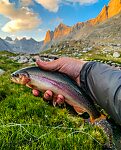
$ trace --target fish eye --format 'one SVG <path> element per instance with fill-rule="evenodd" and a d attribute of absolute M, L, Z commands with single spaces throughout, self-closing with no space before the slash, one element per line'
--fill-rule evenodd
<path fill-rule="evenodd" d="M 20 75 L 16 74 L 11 74 L 11 77 L 18 77 Z"/>
<path fill-rule="evenodd" d="M 13 76 L 18 77 L 19 77 L 19 74 L 16 74 Z"/>

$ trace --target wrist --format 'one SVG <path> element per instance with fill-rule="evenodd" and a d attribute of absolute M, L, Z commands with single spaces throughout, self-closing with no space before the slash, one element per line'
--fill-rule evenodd
<path fill-rule="evenodd" d="M 80 61 L 79 65 L 80 67 L 77 79 L 76 81 L 80 87 L 80 73 L 83 67 L 88 61 L 80 60 L 78 61 Z"/>

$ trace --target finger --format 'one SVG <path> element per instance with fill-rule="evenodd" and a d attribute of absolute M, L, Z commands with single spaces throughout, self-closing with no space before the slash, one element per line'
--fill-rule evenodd
<path fill-rule="evenodd" d="M 60 105 L 64 103 L 65 99 L 63 95 L 55 95 L 57 94 L 53 95 L 53 104 L 54 108 L 56 105 Z"/>
<path fill-rule="evenodd" d="M 53 95 L 52 91 L 48 90 L 44 93 L 44 99 L 49 100 L 51 100 L 53 96 Z"/>
<path fill-rule="evenodd" d="M 59 105 L 63 104 L 65 100 L 64 96 L 62 95 L 58 95 L 57 98 L 56 103 Z"/>
<path fill-rule="evenodd" d="M 40 91 L 35 89 L 33 89 L 32 92 L 34 96 L 39 96 L 40 95 Z"/>
<path fill-rule="evenodd" d="M 59 59 L 55 60 L 54 60 L 50 62 L 40 61 L 42 60 L 37 60 L 36 63 L 39 67 L 45 70 L 48 70 L 55 71 L 59 69 L 59 65 L 60 65 Z"/>

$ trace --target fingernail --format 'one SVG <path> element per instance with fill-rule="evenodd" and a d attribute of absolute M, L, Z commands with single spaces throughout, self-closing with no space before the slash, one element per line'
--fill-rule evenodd
<path fill-rule="evenodd" d="M 45 93 L 44 96 L 47 100 L 51 99 L 51 96 L 49 94 Z"/>
<path fill-rule="evenodd" d="M 58 97 L 56 102 L 59 104 L 59 105 L 64 103 L 64 99 L 62 99 Z"/>
<path fill-rule="evenodd" d="M 55 103 L 57 102 L 53 100 L 53 106 L 55 107 L 57 103 Z"/>
<path fill-rule="evenodd" d="M 51 97 L 46 93 L 45 96 L 47 98 Z"/>
<path fill-rule="evenodd" d="M 33 89 L 32 92 L 34 96 L 39 96 L 40 95 L 40 91 L 36 90 Z"/>

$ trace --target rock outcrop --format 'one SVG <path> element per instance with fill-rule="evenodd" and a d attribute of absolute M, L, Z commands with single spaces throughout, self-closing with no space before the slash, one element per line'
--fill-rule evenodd
<path fill-rule="evenodd" d="M 72 30 L 71 28 L 72 32 L 75 31 L 80 30 L 83 26 L 84 28 L 85 23 L 83 22 L 79 22 L 73 26 L 72 25 Z"/>
<path fill-rule="evenodd" d="M 54 33 L 53 35 L 53 31 L 48 30 L 45 37 L 44 44 L 45 45 L 51 41 L 53 37 Z"/>
<path fill-rule="evenodd" d="M 6 72 L 2 69 L 0 69 L 0 76 Z"/>
<path fill-rule="evenodd" d="M 108 6 L 105 5 L 102 10 L 97 17 L 88 21 L 90 23 L 92 24 L 90 25 L 94 25 L 103 21 L 107 19 L 108 19 Z"/>
<path fill-rule="evenodd" d="M 44 45 L 48 44 L 52 39 L 56 40 L 61 37 L 65 36 L 69 34 L 71 30 L 71 27 L 64 25 L 66 24 L 60 23 L 57 28 L 55 28 L 54 32 L 49 30 L 47 31 L 44 42 Z"/>
<path fill-rule="evenodd" d="M 89 22 L 93 25 L 94 25 L 101 22 L 114 16 L 121 12 L 121 0 L 110 0 L 109 4 L 108 5 L 108 6 L 105 5 L 102 10 L 96 18 L 89 20 Z"/>
<path fill-rule="evenodd" d="M 109 4 L 108 5 L 108 6 L 105 5 L 102 9 L 98 16 L 96 18 L 89 20 L 86 22 L 80 22 L 75 25 L 71 27 L 65 25 L 61 23 L 57 28 L 55 28 L 54 32 L 52 31 L 48 31 L 46 34 L 45 40 L 44 41 L 44 45 L 46 45 L 46 44 L 51 42 L 52 41 L 57 41 L 59 39 L 61 40 L 63 37 L 64 39 L 71 33 L 73 33 L 77 31 L 78 30 L 82 29 L 85 25 L 89 25 L 93 26 L 102 22 L 109 18 L 110 18 L 116 15 L 121 12 L 121 0 L 110 0 Z"/>
<path fill-rule="evenodd" d="M 110 18 L 117 14 L 121 12 L 121 0 L 111 0 L 108 5 L 108 18 Z"/>
<path fill-rule="evenodd" d="M 57 39 L 61 37 L 61 36 L 65 36 L 69 34 L 71 30 L 71 27 L 67 26 L 64 24 L 60 23 L 58 27 L 55 29 L 54 33 L 54 37 L 52 38 Z"/>
<path fill-rule="evenodd" d="M 5 39 L 7 41 L 12 41 L 12 38 L 7 36 Z"/>
<path fill-rule="evenodd" d="M 61 39 L 61 37 L 65 37 L 69 35 L 71 33 L 79 30 L 86 24 L 83 22 L 78 22 L 78 23 L 71 27 L 69 26 L 64 25 L 66 24 L 60 23 L 57 28 L 55 28 L 54 32 L 49 30 L 47 31 L 44 41 L 44 45 L 48 44 L 50 41 L 55 40 L 56 41 Z"/>

